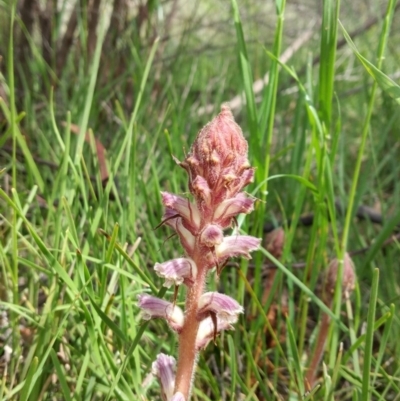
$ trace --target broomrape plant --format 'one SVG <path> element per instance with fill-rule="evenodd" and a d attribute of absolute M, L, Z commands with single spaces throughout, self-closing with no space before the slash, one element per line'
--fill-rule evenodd
<path fill-rule="evenodd" d="M 166 209 L 161 222 L 175 230 L 185 251 L 185 256 L 162 263 L 156 263 L 154 269 L 159 276 L 164 278 L 166 287 L 183 285 L 187 287 L 186 293 L 185 312 L 174 303 L 145 294 L 138 295 L 138 305 L 141 309 L 143 319 L 164 318 L 170 327 L 179 337 L 179 353 L 177 363 L 171 355 L 159 354 L 151 369 L 159 380 L 163 401 L 189 401 L 194 374 L 199 352 L 223 330 L 231 330 L 243 308 L 237 301 L 227 295 L 217 292 L 206 292 L 206 278 L 209 271 L 216 267 L 218 276 L 230 257 L 243 256 L 250 259 L 250 252 L 256 250 L 260 244 L 260 239 L 245 235 L 224 236 L 224 230 L 233 226 L 239 213 L 251 213 L 255 200 L 240 191 L 254 179 L 254 169 L 250 166 L 247 156 L 248 146 L 241 129 L 235 122 L 229 107 L 222 106 L 220 114 L 204 127 L 199 133 L 184 161 L 175 160 L 188 174 L 189 189 L 195 201 L 162 191 L 162 201 Z"/>

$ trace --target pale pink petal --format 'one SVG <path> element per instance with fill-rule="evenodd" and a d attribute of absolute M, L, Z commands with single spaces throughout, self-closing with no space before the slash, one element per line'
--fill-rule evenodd
<path fill-rule="evenodd" d="M 201 217 L 196 205 L 192 203 L 187 199 L 167 192 L 161 192 L 163 204 L 168 208 L 174 210 L 178 214 L 195 230 L 199 229 L 200 221 Z"/>
<path fill-rule="evenodd" d="M 176 212 L 176 211 L 171 208 L 166 207 L 164 213 L 163 218 L 162 216 L 162 221 L 166 223 L 164 224 L 168 224 L 168 221 L 174 218 L 177 218 L 181 216 Z"/>
<path fill-rule="evenodd" d="M 217 323 L 217 327 L 215 327 L 214 323 L 211 317 L 208 317 L 200 322 L 199 328 L 196 339 L 196 348 L 198 351 L 205 348 L 209 342 L 209 341 L 213 339 L 216 332 L 218 333 L 223 330 L 230 330 L 234 327 L 228 322 L 226 320 L 222 320 L 217 317 L 216 321 Z"/>
<path fill-rule="evenodd" d="M 170 302 L 161 299 L 156 297 L 145 294 L 140 294 L 142 295 L 138 295 L 138 305 L 142 310 L 142 318 L 145 320 L 149 320 L 153 318 L 164 318 L 168 323 L 173 330 L 179 333 L 182 328 L 184 320 L 184 315 L 182 309 Z"/>
<path fill-rule="evenodd" d="M 179 285 L 185 282 L 185 284 L 192 284 L 196 278 L 197 274 L 197 268 L 195 263 L 192 259 L 188 258 L 178 258 L 162 263 L 155 263 L 154 269 L 159 277 L 165 278 L 164 286 L 168 288 L 172 285 Z"/>
<path fill-rule="evenodd" d="M 244 311 L 242 306 L 234 299 L 224 294 L 216 292 L 207 292 L 200 297 L 198 314 L 200 318 L 203 316 L 207 316 L 211 312 L 215 313 L 218 318 L 227 322 L 228 323 L 235 323 L 238 319 L 238 315 Z"/>
<path fill-rule="evenodd" d="M 173 395 L 175 383 L 175 367 L 176 363 L 175 359 L 171 356 L 160 353 L 157 357 L 156 361 L 153 362 L 152 367 L 152 372 L 158 379 L 160 384 L 162 395 L 163 400 L 167 401 L 170 400 Z"/>
<path fill-rule="evenodd" d="M 185 397 L 184 396 L 181 392 L 178 392 L 173 395 L 173 397 L 168 401 L 186 401 Z"/>
<path fill-rule="evenodd" d="M 253 211 L 254 199 L 247 197 L 244 193 L 240 193 L 232 198 L 224 200 L 216 209 L 214 216 L 214 221 L 216 222 L 223 228 L 229 227 L 231 223 L 231 219 L 241 213 L 249 213 Z"/>
<path fill-rule="evenodd" d="M 195 247 L 195 243 L 196 239 L 194 235 L 185 227 L 181 218 L 180 218 L 176 220 L 176 223 L 175 228 L 180 238 L 181 243 L 184 248 L 188 254 L 188 255 L 192 255 Z"/>
<path fill-rule="evenodd" d="M 250 259 L 251 258 L 249 252 L 253 251 L 258 249 L 262 240 L 251 236 L 239 235 L 233 235 L 228 237 L 224 237 L 224 239 L 222 243 L 216 247 L 216 254 L 219 260 L 224 260 L 227 258 L 232 257 L 243 256 Z"/>
<path fill-rule="evenodd" d="M 181 217 L 177 217 L 175 218 L 171 217 L 170 219 L 166 220 L 164 219 L 165 224 L 171 227 L 176 231 L 179 236 L 182 245 L 186 251 L 188 255 L 192 255 L 194 250 L 196 238 L 184 225 Z M 168 208 L 166 212 L 170 213 Z"/>

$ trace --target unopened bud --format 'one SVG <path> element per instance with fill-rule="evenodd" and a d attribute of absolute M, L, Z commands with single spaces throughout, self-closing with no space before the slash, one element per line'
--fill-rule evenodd
<path fill-rule="evenodd" d="M 355 274 L 353 261 L 347 252 L 345 254 L 343 262 L 342 283 L 342 290 L 344 297 L 348 297 L 355 287 L 356 276 Z M 327 296 L 334 293 L 336 285 L 338 278 L 339 267 L 339 263 L 338 259 L 332 260 L 327 269 L 326 277 L 325 282 L 325 292 Z"/>
<path fill-rule="evenodd" d="M 211 224 L 207 226 L 206 226 L 202 233 L 201 234 L 200 239 L 200 243 L 208 247 L 213 247 L 221 244 L 224 238 L 222 229 L 219 226 Z"/>
<path fill-rule="evenodd" d="M 269 252 L 277 259 L 281 258 L 284 245 L 285 241 L 285 234 L 284 230 L 280 227 L 274 230 L 267 235 L 265 239 L 266 249 Z"/>
<path fill-rule="evenodd" d="M 213 194 L 213 199 L 214 205 L 218 204 L 224 200 L 235 196 L 242 188 L 253 180 L 254 169 L 250 167 L 247 157 L 248 146 L 241 129 L 235 122 L 232 113 L 227 105 L 222 105 L 220 114 L 217 116 L 200 131 L 191 149 L 189 154 L 181 165 L 189 172 L 189 183 L 190 189 L 195 197 L 201 197 L 196 201 L 204 201 L 205 195 L 198 188 L 199 183 L 198 176 L 202 177 L 205 181 Z"/>

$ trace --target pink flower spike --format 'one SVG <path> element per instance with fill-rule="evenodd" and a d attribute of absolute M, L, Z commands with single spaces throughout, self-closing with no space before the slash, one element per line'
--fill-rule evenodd
<path fill-rule="evenodd" d="M 161 192 L 162 197 L 162 201 L 165 206 L 177 212 L 185 221 L 189 226 L 194 233 L 198 230 L 200 223 L 200 214 L 196 206 L 187 199 L 167 192 Z"/>
<path fill-rule="evenodd" d="M 239 235 L 232 235 L 234 236 L 225 237 L 222 243 L 216 247 L 216 254 L 219 260 L 219 261 L 223 261 L 230 257 L 243 256 L 249 259 L 251 258 L 249 252 L 253 251 L 258 249 L 262 240 L 251 236 Z"/>
<path fill-rule="evenodd" d="M 172 401 L 186 401 L 185 397 L 184 396 L 181 392 L 178 392 L 173 395 L 173 397 L 169 400 Z"/>
<path fill-rule="evenodd" d="M 238 319 L 238 315 L 244 311 L 243 307 L 235 300 L 227 295 L 216 292 L 207 292 L 200 297 L 198 315 L 200 319 L 205 316 L 207 316 L 212 312 L 216 314 L 217 318 L 228 323 L 235 323 Z"/>
<path fill-rule="evenodd" d="M 193 283 L 197 276 L 197 267 L 195 263 L 192 259 L 188 258 L 176 258 L 163 263 L 155 263 L 154 269 L 159 277 L 165 278 L 164 286 L 168 288 L 175 284 L 177 286 L 183 283 L 190 285 Z"/>
<path fill-rule="evenodd" d="M 153 318 L 165 318 L 171 328 L 179 334 L 182 328 L 184 321 L 184 315 L 182 309 L 170 302 L 146 294 L 142 294 L 138 296 L 138 305 L 142 310 L 142 318 L 145 320 L 149 320 Z"/>
<path fill-rule="evenodd" d="M 250 213 L 253 211 L 254 199 L 248 197 L 243 193 L 238 193 L 235 197 L 224 200 L 217 208 L 214 215 L 215 221 L 223 228 L 230 226 L 232 218 L 236 216 L 241 213 Z"/>
<path fill-rule="evenodd" d="M 156 361 L 153 362 L 152 367 L 152 372 L 158 379 L 161 387 L 162 399 L 165 401 L 169 401 L 173 395 L 175 383 L 175 370 L 176 360 L 171 356 L 160 353 L 157 357 Z"/>
<path fill-rule="evenodd" d="M 217 317 L 216 322 L 216 328 L 213 320 L 211 317 L 207 317 L 200 322 L 199 329 L 197 333 L 196 340 L 196 349 L 199 351 L 205 348 L 212 339 L 214 339 L 215 333 L 224 330 L 229 330 L 233 329 L 232 325 L 228 322 L 226 320 L 222 320 Z"/>

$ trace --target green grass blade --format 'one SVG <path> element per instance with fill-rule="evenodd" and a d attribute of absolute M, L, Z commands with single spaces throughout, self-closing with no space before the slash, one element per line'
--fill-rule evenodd
<path fill-rule="evenodd" d="M 319 86 L 319 106 L 322 119 L 325 123 L 327 131 L 330 131 L 332 116 L 332 107 L 334 88 L 335 67 L 337 40 L 337 23 L 340 7 L 340 0 L 325 0 L 323 3 L 322 22 L 320 52 Z"/>
<path fill-rule="evenodd" d="M 383 73 L 380 69 L 375 66 L 364 57 L 360 53 L 342 24 L 341 26 L 344 37 L 352 50 L 366 70 L 372 77 L 382 90 L 384 91 L 400 105 L 400 86 L 393 81 L 390 77 Z"/>
<path fill-rule="evenodd" d="M 124 342 L 126 343 L 128 340 L 126 336 L 125 335 L 115 323 L 105 314 L 92 298 L 89 295 L 89 299 L 93 307 L 100 318 L 112 331 L 114 333 Z"/>
<path fill-rule="evenodd" d="M 362 388 L 361 401 L 369 401 L 371 398 L 371 393 L 372 391 L 370 386 L 371 380 L 371 363 L 373 351 L 374 330 L 375 320 L 375 315 L 378 298 L 379 270 L 375 269 L 373 277 L 371 292 L 369 299 L 368 318 L 367 323 L 365 343 L 364 354 L 364 360 L 362 380 Z"/>
<path fill-rule="evenodd" d="M 246 101 L 249 129 L 251 137 L 250 138 L 250 143 L 257 143 L 260 137 L 258 125 L 258 121 L 255 100 L 253 89 L 253 76 L 245 41 L 239 11 L 238 5 L 236 0 L 230 0 L 233 8 L 233 18 L 236 31 L 238 51 L 239 63 Z"/>
<path fill-rule="evenodd" d="M 59 381 L 63 396 L 63 400 L 68 401 L 72 401 L 71 395 L 70 394 L 70 390 L 67 383 L 67 379 L 65 373 L 62 368 L 57 355 L 53 348 L 52 350 L 51 348 L 50 355 L 53 365 L 55 368 L 58 380 Z"/>
<path fill-rule="evenodd" d="M 29 367 L 28 373 L 25 380 L 24 385 L 21 391 L 21 393 L 19 399 L 22 401 L 27 401 L 29 396 L 31 385 L 35 383 L 33 379 L 35 374 L 37 370 L 38 364 L 39 361 L 37 357 L 35 357 Z"/>
<path fill-rule="evenodd" d="M 79 126 L 80 130 L 76 147 L 74 160 L 74 164 L 77 165 L 81 162 L 83 147 L 88 126 L 89 116 L 93 101 L 94 93 L 98 75 L 102 48 L 104 40 L 110 20 L 110 14 L 105 12 L 103 3 L 99 10 L 100 15 L 100 19 L 95 50 L 93 59 L 90 70 L 90 79 L 85 101 L 83 113 Z"/>
<path fill-rule="evenodd" d="M 236 399 L 236 392 L 237 364 L 237 360 L 236 353 L 237 351 L 234 344 L 232 336 L 228 336 L 227 339 L 228 339 L 228 343 L 230 359 L 230 367 L 231 377 L 232 377 L 230 389 L 231 393 L 231 401 L 235 401 Z"/>

